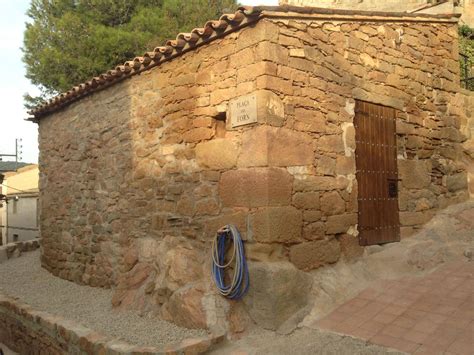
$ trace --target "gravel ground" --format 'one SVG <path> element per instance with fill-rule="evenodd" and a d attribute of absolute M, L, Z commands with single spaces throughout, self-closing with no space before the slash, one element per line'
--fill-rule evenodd
<path fill-rule="evenodd" d="M 168 343 L 179 341 L 185 338 L 201 336 L 207 333 L 202 330 L 190 330 L 156 318 L 148 318 L 139 316 L 136 312 L 117 311 L 112 309 L 111 302 L 113 291 L 104 289 L 81 286 L 54 276 L 40 267 L 39 251 L 25 253 L 21 257 L 11 259 L 4 263 L 0 264 L 0 293 L 18 298 L 36 309 L 76 321 L 85 326 L 109 336 L 119 338 L 133 344 L 148 346 L 157 346 Z"/>

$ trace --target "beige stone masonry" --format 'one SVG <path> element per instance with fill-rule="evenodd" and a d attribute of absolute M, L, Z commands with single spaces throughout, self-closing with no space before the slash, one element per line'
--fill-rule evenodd
<path fill-rule="evenodd" d="M 216 138 L 217 139 L 200 143 L 196 145 L 196 157 L 198 164 L 205 168 L 214 170 L 227 169 L 233 168 L 236 165 L 239 152 L 236 144 L 229 140 Z"/>
<path fill-rule="evenodd" d="M 282 128 L 276 128 L 265 126 L 259 126 L 254 129 L 245 131 L 242 137 L 242 153 L 239 157 L 238 163 L 238 167 L 264 166 L 289 166 L 308 165 L 312 163 L 313 159 L 312 155 L 313 149 L 311 138 L 303 133 L 298 133 L 288 129 Z"/>
<path fill-rule="evenodd" d="M 253 236 L 256 241 L 263 243 L 297 243 L 302 241 L 302 212 L 291 206 L 286 206 L 284 207 L 267 207 L 258 209 L 252 218 L 251 222 L 253 229 Z"/>
<path fill-rule="evenodd" d="M 234 207 L 260 207 L 269 206 L 288 205 L 291 199 L 293 178 L 285 169 L 279 168 L 244 168 L 246 169 L 231 170 L 223 173 L 219 185 L 219 194 L 222 200 L 223 206 Z"/>
<path fill-rule="evenodd" d="M 248 259 L 258 262 L 262 275 L 314 269 L 337 262 L 340 258 L 355 259 L 361 255 L 358 239 L 358 189 L 356 158 L 357 131 L 354 121 L 356 99 L 396 108 L 396 133 L 399 179 L 399 209 L 403 238 L 429 220 L 437 210 L 467 198 L 466 150 L 467 118 L 460 95 L 456 17 L 392 14 L 264 8 L 257 24 L 233 32 L 102 91 L 90 95 L 42 118 L 39 122 L 42 265 L 57 276 L 82 284 L 117 288 L 112 304 L 121 308 L 135 308 L 145 313 L 154 313 L 184 326 L 241 330 L 257 319 L 280 323 L 285 320 L 265 313 L 270 308 L 238 307 L 217 295 L 209 275 L 211 241 L 219 228 L 229 223 L 236 224 L 244 239 Z M 256 122 L 232 127 L 231 104 L 247 94 L 256 99 Z M 251 283 L 253 298 L 265 293 L 258 284 Z"/>

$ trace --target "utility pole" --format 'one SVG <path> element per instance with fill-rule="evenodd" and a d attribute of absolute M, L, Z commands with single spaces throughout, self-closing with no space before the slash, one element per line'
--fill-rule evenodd
<path fill-rule="evenodd" d="M 15 167 L 14 171 L 17 171 L 18 169 L 18 162 L 21 161 L 22 157 L 22 147 L 23 149 L 22 142 L 22 138 L 19 138 L 15 139 L 15 154 L 4 154 L 0 153 L 0 161 L 4 160 L 3 159 L 3 157 L 14 157 L 15 159 Z"/>
<path fill-rule="evenodd" d="M 13 171 L 17 172 L 18 168 L 18 163 L 22 158 L 22 138 L 15 138 L 15 154 L 4 154 L 0 153 L 0 163 L 3 159 L 3 157 L 15 157 L 15 165 Z M 5 215 L 5 224 L 6 228 L 5 233 L 6 243 L 8 243 L 8 201 L 7 196 L 3 194 L 0 186 L 0 204 L 5 206 L 5 210 L 6 214 Z M 0 171 L 0 185 L 2 185 L 5 177 Z M 10 168 L 5 171 L 11 170 Z M 3 202 L 1 201 L 5 201 L 4 205 Z M 3 225 L 3 220 L 2 223 Z M 2 238 L 3 240 L 3 235 Z"/>
<path fill-rule="evenodd" d="M 5 205 L 5 210 L 7 215 L 8 211 L 8 208 L 7 203 L 8 203 L 6 194 L 3 194 L 2 187 L 3 182 L 5 177 L 4 174 L 0 173 L 0 211 Z M 3 230 L 4 226 L 3 223 L 5 223 L 5 229 L 7 228 L 7 219 L 6 221 L 7 216 L 5 215 L 5 222 L 4 222 L 2 218 L 1 222 L 2 222 L 0 226 L 0 245 L 3 245 L 3 238 L 4 240 L 3 234 Z M 6 240 L 8 234 L 6 234 L 5 239 Z M 5 244 L 7 244 L 7 243 L 5 240 Z M 4 200 L 5 204 L 3 202 Z"/>

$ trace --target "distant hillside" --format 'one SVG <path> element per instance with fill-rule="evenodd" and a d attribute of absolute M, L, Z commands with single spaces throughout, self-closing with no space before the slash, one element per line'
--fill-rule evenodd
<path fill-rule="evenodd" d="M 30 163 L 20 162 L 16 163 L 11 161 L 0 161 L 0 172 L 10 171 L 14 171 L 16 167 L 17 168 L 20 168 L 25 166 L 30 165 Z"/>

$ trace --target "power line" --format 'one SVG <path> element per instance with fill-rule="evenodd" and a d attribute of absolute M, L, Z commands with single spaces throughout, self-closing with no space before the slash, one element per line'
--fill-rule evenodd
<path fill-rule="evenodd" d="M 10 189 L 12 189 L 20 192 L 27 193 L 32 191 L 28 191 L 17 189 L 13 187 L 3 184 L 1 184 L 1 185 Z"/>

